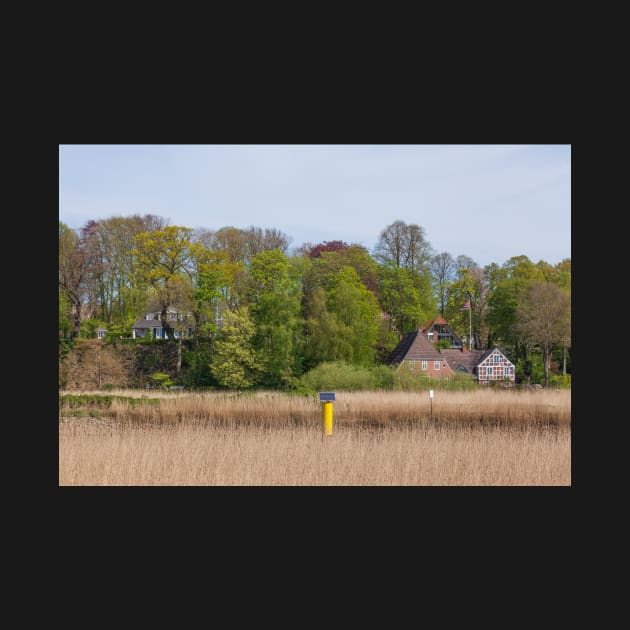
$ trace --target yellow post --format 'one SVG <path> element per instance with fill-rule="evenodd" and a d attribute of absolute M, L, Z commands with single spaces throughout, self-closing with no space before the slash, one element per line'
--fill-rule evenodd
<path fill-rule="evenodd" d="M 323 431 L 324 435 L 333 435 L 333 402 L 323 402 L 322 407 L 322 417 Z"/>

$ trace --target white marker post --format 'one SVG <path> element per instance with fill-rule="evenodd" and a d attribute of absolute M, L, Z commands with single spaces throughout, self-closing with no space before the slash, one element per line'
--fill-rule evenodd
<path fill-rule="evenodd" d="M 430 406 L 430 415 L 432 421 L 432 402 L 434 393 L 432 389 L 429 390 Z"/>

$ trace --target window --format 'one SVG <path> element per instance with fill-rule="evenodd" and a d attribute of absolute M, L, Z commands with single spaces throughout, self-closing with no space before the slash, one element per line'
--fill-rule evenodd
<path fill-rule="evenodd" d="M 424 360 L 422 360 L 421 363 L 421 369 L 425 371 L 428 369 L 428 361 Z"/>
<path fill-rule="evenodd" d="M 440 361 L 434 361 L 434 370 L 439 370 L 440 368 Z"/>
<path fill-rule="evenodd" d="M 493 369 L 492 367 L 488 367 L 487 370 L 487 376 L 489 377 L 493 376 Z"/>
<path fill-rule="evenodd" d="M 501 362 L 501 358 L 500 355 L 495 353 L 493 356 L 493 362 L 495 363 L 499 363 Z"/>
<path fill-rule="evenodd" d="M 415 369 L 416 365 L 416 361 L 414 360 L 410 360 L 407 362 L 408 364 L 409 369 Z"/>
<path fill-rule="evenodd" d="M 512 368 L 509 366 L 505 366 L 504 369 L 504 376 L 510 376 L 512 371 Z"/>

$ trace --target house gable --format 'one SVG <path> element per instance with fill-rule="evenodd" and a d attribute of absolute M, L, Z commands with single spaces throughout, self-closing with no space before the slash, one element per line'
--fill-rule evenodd
<path fill-rule="evenodd" d="M 428 376 L 439 377 L 452 375 L 453 371 L 445 359 L 427 338 L 421 330 L 418 330 L 413 332 L 406 334 L 391 354 L 388 363 L 391 365 L 398 365 L 399 368 L 405 367 L 408 369 L 420 371 Z"/>
<path fill-rule="evenodd" d="M 476 370 L 479 382 L 485 384 L 495 381 L 503 381 L 508 380 L 513 383 L 515 380 L 515 366 L 498 348 L 494 348 L 485 352 L 478 364 Z"/>
<path fill-rule="evenodd" d="M 441 341 L 449 341 L 451 345 L 451 348 L 460 349 L 463 347 L 463 341 L 455 332 L 448 322 L 439 316 L 428 322 L 424 329 L 424 333 L 426 334 L 429 341 L 435 344 Z"/>

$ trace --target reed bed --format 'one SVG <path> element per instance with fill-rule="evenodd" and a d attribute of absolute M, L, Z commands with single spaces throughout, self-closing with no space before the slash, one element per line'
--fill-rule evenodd
<path fill-rule="evenodd" d="M 451 423 L 468 424 L 503 424 L 512 426 L 534 424 L 570 425 L 571 413 L 571 390 L 548 390 L 541 392 L 481 389 L 477 391 L 437 391 L 431 403 L 426 393 L 392 392 L 344 392 L 338 394 L 334 407 L 334 422 L 336 426 L 388 426 L 394 424 Z M 150 399 L 160 399 L 157 405 L 131 405 L 124 398 L 149 396 L 128 390 L 107 393 L 121 398 L 112 402 L 107 413 L 121 422 L 159 424 L 186 423 L 223 426 L 260 425 L 279 427 L 288 426 L 318 426 L 321 404 L 313 396 L 296 395 L 267 391 L 244 393 L 229 392 L 179 393 L 151 392 Z"/>
<path fill-rule="evenodd" d="M 224 393 L 150 392 L 150 399 L 159 398 L 159 404 L 130 404 L 128 397 L 149 398 L 147 393 L 122 390 L 107 393 L 115 397 L 100 417 L 59 417 L 59 485 L 199 485 L 240 486 L 403 485 L 571 485 L 570 392 L 565 390 L 537 392 L 482 390 L 470 392 L 436 391 L 432 413 L 427 393 L 385 392 L 339 393 L 334 406 L 334 435 L 326 438 L 321 433 L 321 404 L 311 396 L 293 396 L 277 392 Z"/>
<path fill-rule="evenodd" d="M 59 458 L 59 485 L 118 486 L 406 486 L 464 485 L 468 486 L 571 485 L 570 430 L 565 427 L 545 430 L 490 427 L 462 428 L 435 426 L 422 429 L 389 427 L 379 431 L 346 427 L 336 430 L 333 436 L 325 437 L 314 427 L 285 427 L 278 429 L 247 426 L 229 428 L 182 425 L 141 426 L 94 424 L 85 419 L 79 422 L 67 421 L 60 425 Z"/>

